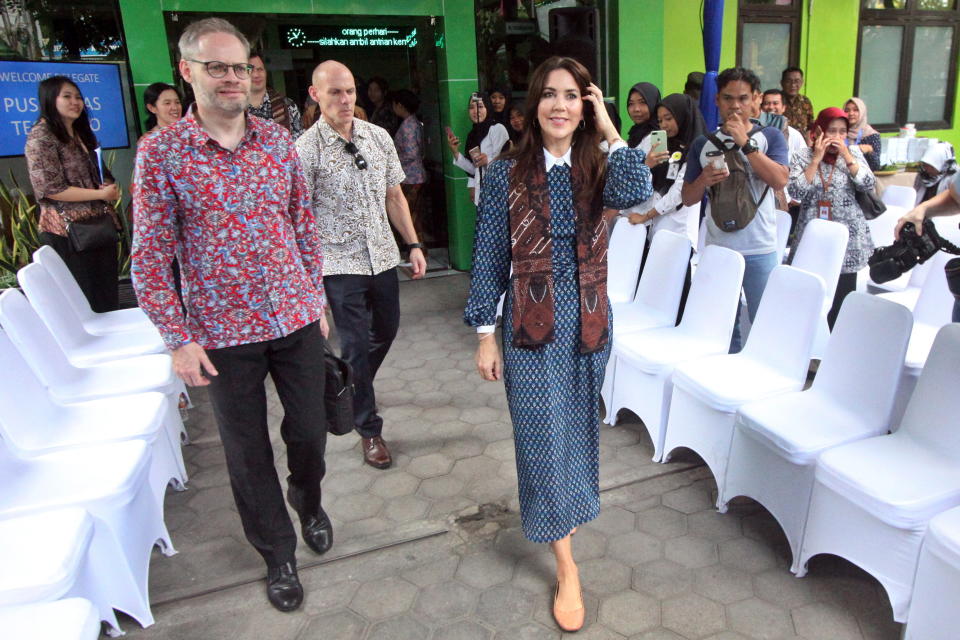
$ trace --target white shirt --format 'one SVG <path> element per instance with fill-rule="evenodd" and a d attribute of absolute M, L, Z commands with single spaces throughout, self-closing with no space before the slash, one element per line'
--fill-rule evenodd
<path fill-rule="evenodd" d="M 505 127 L 498 123 L 491 126 L 480 145 L 480 151 L 488 157 L 488 161 L 492 163 L 499 155 L 504 146 L 509 139 L 509 135 Z M 470 175 L 467 186 L 475 189 L 474 200 L 475 205 L 479 204 L 480 186 L 483 171 L 477 171 L 477 167 L 466 157 L 462 154 L 458 154 L 453 163 Z"/>
<path fill-rule="evenodd" d="M 686 166 L 685 161 L 679 168 L 675 181 L 666 194 L 662 195 L 654 191 L 652 196 L 646 201 L 620 213 L 625 216 L 631 213 L 645 213 L 653 209 L 659 214 L 646 223 L 648 227 L 648 237 L 651 238 L 662 229 L 666 229 L 688 237 L 693 247 L 698 246 L 700 203 L 685 208 L 682 204 L 682 189 Z M 651 141 L 649 135 L 643 138 L 637 147 L 646 153 L 650 153 Z"/>

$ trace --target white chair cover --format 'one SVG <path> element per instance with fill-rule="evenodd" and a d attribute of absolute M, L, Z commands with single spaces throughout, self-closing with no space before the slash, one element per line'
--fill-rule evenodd
<path fill-rule="evenodd" d="M 960 530 L 960 508 L 953 508 L 932 518 L 922 544 L 905 633 L 904 640 L 955 640 L 960 626 Z"/>
<path fill-rule="evenodd" d="M 712 244 L 704 249 L 699 267 L 693 278 L 682 321 L 678 326 L 657 328 L 622 335 L 614 344 L 612 357 L 617 357 L 617 374 L 612 396 L 610 413 L 614 419 L 620 408 L 628 408 L 641 418 L 654 444 L 654 461 L 661 461 L 664 435 L 672 390 L 672 372 L 677 363 L 723 353 L 728 350 L 741 289 L 744 270 L 744 260 L 741 254 Z"/>
<path fill-rule="evenodd" d="M 929 354 L 938 330 L 952 321 L 953 297 L 948 288 L 944 268 L 946 262 L 954 256 L 940 252 L 928 261 L 929 269 L 913 309 L 914 325 L 905 360 L 905 367 L 895 406 L 894 429 L 898 425 Z"/>
<path fill-rule="evenodd" d="M 56 401 L 66 403 L 156 390 L 166 396 L 177 419 L 171 418 L 168 426 L 185 443 L 189 441 L 183 423 L 178 416 L 181 396 L 186 397 L 186 386 L 173 372 L 171 356 L 164 354 L 157 354 L 124 359 L 87 367 L 77 366 L 70 362 L 47 328 L 21 293 L 11 289 L 0 294 L 0 325 L 40 381 Z"/>
<path fill-rule="evenodd" d="M 618 336 L 625 333 L 656 327 L 675 326 L 685 275 L 690 258 L 691 244 L 687 237 L 668 230 L 660 230 L 652 240 L 645 265 L 633 300 L 628 303 L 612 304 L 613 326 L 612 336 L 614 345 Z M 616 373 L 616 359 L 611 356 L 608 360 L 601 392 L 605 407 L 611 407 L 612 391 Z M 603 422 L 611 423 L 615 418 L 608 409 Z"/>
<path fill-rule="evenodd" d="M 101 313 L 94 312 L 71 272 L 62 259 L 50 245 L 43 245 L 34 252 L 33 261 L 42 266 L 55 281 L 73 311 L 80 319 L 85 330 L 92 334 L 103 335 L 119 331 L 143 330 L 154 326 L 140 308 L 133 308 Z"/>
<path fill-rule="evenodd" d="M 777 259 L 778 264 L 783 263 L 787 252 L 787 245 L 789 241 L 789 237 L 792 219 L 788 212 L 780 210 L 776 210 L 777 236 Z"/>
<path fill-rule="evenodd" d="M 94 531 L 91 548 L 105 549 L 95 566 L 110 567 L 109 579 L 113 607 L 131 615 L 144 627 L 154 622 L 150 609 L 147 581 L 151 550 L 158 541 L 167 556 L 175 553 L 163 519 L 163 508 L 149 485 L 150 451 L 142 439 L 121 442 L 51 453 L 24 461 L 12 455 L 2 441 L 0 451 L 0 518 L 30 515 L 64 507 L 84 507 L 94 518 Z M 107 621 L 116 629 L 120 628 L 115 618 Z"/>
<path fill-rule="evenodd" d="M 663 450 L 667 459 L 676 447 L 687 447 L 699 454 L 713 473 L 719 486 L 724 481 L 736 410 L 744 403 L 801 389 L 809 366 L 810 349 L 823 302 L 824 286 L 819 276 L 785 265 L 779 265 L 772 272 L 761 300 L 756 319 L 743 350 L 738 354 L 713 356 L 678 364 L 673 373 L 673 390 Z"/>
<path fill-rule="evenodd" d="M 100 623 L 97 610 L 92 603 L 82 598 L 71 598 L 52 602 L 34 603 L 0 608 L 0 636 L 7 638 L 28 638 L 32 640 L 96 640 L 100 634 Z"/>
<path fill-rule="evenodd" d="M 905 307 L 856 291 L 845 299 L 816 376 L 810 388 L 743 405 L 737 415 L 727 470 L 718 501 L 722 508 L 735 496 L 747 496 L 761 503 L 780 524 L 789 542 L 794 563 L 798 558 L 814 477 L 814 467 L 817 457 L 827 449 L 854 441 L 886 433 L 891 422 L 893 403 L 912 323 L 912 316 Z"/>
<path fill-rule="evenodd" d="M 608 265 L 607 286 L 608 296 L 612 304 L 632 302 L 637 287 L 644 245 L 648 227 L 640 224 L 634 225 L 624 218 L 618 217 L 611 233 L 608 252 Z"/>
<path fill-rule="evenodd" d="M 792 256 L 791 266 L 819 275 L 825 284 L 825 293 L 823 307 L 811 356 L 814 358 L 821 358 L 826 349 L 830 333 L 827 317 L 832 305 L 849 238 L 849 232 L 845 225 L 837 222 L 818 219 L 813 219 L 807 224 L 802 237 Z"/>
<path fill-rule="evenodd" d="M 890 599 L 896 621 L 905 622 L 922 539 L 930 519 L 935 515 L 960 504 L 960 439 L 956 419 L 960 412 L 960 327 L 960 323 L 945 326 L 940 331 L 897 432 L 851 443 L 825 451 L 817 462 L 813 489 L 798 564 L 798 575 L 802 575 L 810 558 L 823 552 L 845 558 L 874 576 L 884 587 Z"/>
<path fill-rule="evenodd" d="M 881 199 L 885 205 L 902 208 L 908 210 L 913 209 L 917 195 L 916 191 L 912 187 L 897 185 L 890 185 L 884 189 Z"/>
<path fill-rule="evenodd" d="M 118 332 L 107 335 L 95 335 L 86 331 L 81 319 L 67 302 L 56 282 L 40 264 L 32 263 L 18 270 L 18 281 L 28 297 L 31 305 L 46 325 L 69 359 L 80 366 L 102 363 L 108 361 L 155 353 L 167 353 L 166 348 L 158 331 L 152 326 L 141 330 Z"/>
<path fill-rule="evenodd" d="M 117 589 L 117 582 L 110 577 L 124 565 L 116 561 L 124 552 L 108 538 L 99 538 L 94 546 L 95 520 L 81 507 L 69 507 L 0 520 L 0 564 L 5 568 L 0 574 L 0 607 L 38 602 L 50 602 L 73 596 L 91 601 L 96 607 L 97 631 L 99 631 L 99 619 L 114 625 L 116 620 L 113 608 L 129 600 L 128 596 Z M 132 575 L 119 580 L 119 585 L 125 587 L 133 581 Z M 5 631 L 0 624 L 0 635 L 6 638 Z M 120 628 L 113 626 L 112 630 L 117 633 Z"/>

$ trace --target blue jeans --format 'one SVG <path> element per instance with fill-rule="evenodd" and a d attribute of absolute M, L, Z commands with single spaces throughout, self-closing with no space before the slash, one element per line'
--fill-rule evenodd
<path fill-rule="evenodd" d="M 743 283 L 743 290 L 747 304 L 748 316 L 752 324 L 755 319 L 763 292 L 770 274 L 777 264 L 777 255 L 775 251 L 767 254 L 749 255 L 744 256 L 745 268 Z M 742 348 L 742 344 L 740 328 L 740 307 L 738 307 L 730 348 L 730 353 L 738 353 Z"/>

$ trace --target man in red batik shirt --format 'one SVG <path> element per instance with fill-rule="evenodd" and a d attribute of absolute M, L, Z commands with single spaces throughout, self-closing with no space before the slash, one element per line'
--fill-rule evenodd
<path fill-rule="evenodd" d="M 133 192 L 135 235 L 131 269 L 140 305 L 157 327 L 172 354 L 176 373 L 191 386 L 207 386 L 225 453 L 229 476 L 245 535 L 267 563 L 267 596 L 272 605 L 283 612 L 298 608 L 304 599 L 295 564 L 296 533 L 286 510 L 268 433 L 265 376 L 270 373 L 285 412 L 280 431 L 287 448 L 288 498 L 299 515 L 304 542 L 317 553 L 325 553 L 332 545 L 332 527 L 322 508 L 320 484 L 325 471 L 324 358 L 326 327 L 321 248 L 307 188 L 290 133 L 275 123 L 246 114 L 250 91 L 249 42 L 230 23 L 214 17 L 191 24 L 181 37 L 179 71 L 195 90 L 196 104 L 183 119 L 140 143 Z M 177 299 L 170 265 L 175 255 L 181 266 L 184 308 Z"/>

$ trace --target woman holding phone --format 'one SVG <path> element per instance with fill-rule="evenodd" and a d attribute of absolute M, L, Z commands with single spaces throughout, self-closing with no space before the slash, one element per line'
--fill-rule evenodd
<path fill-rule="evenodd" d="M 847 146 L 848 118 L 844 111 L 834 106 L 821 111 L 811 128 L 812 147 L 799 150 L 793 157 L 789 185 L 790 194 L 801 202 L 796 233 L 799 244 L 807 224 L 813 219 L 819 218 L 842 223 L 848 228 L 849 238 L 833 304 L 828 314 L 828 324 L 832 329 L 844 297 L 856 289 L 856 273 L 865 267 L 874 247 L 866 220 L 856 198 L 856 192 L 874 190 L 875 178 L 860 148 L 856 145 Z"/>
<path fill-rule="evenodd" d="M 610 313 L 606 290 L 607 225 L 603 217 L 603 208 L 623 209 L 647 199 L 651 192 L 649 171 L 642 151 L 627 148 L 603 105 L 601 93 L 581 64 L 570 58 L 552 56 L 532 74 L 525 110 L 526 127 L 518 145 L 490 166 L 481 188 L 470 293 L 464 315 L 466 324 L 477 328 L 479 342 L 475 358 L 482 380 L 504 380 L 514 433 L 523 534 L 531 541 L 550 544 L 556 560 L 556 587 L 552 614 L 563 631 L 577 631 L 584 623 L 584 609 L 578 570 L 572 554 L 571 536 L 577 526 L 599 515 L 599 392 L 610 348 Z M 494 336 L 498 301 L 504 292 L 503 356 Z M 600 150 L 601 139 L 608 144 L 608 154 Z"/>
<path fill-rule="evenodd" d="M 67 225 L 74 222 L 91 220 L 109 215 L 116 229 L 121 228 L 113 203 L 119 199 L 119 191 L 111 173 L 99 160 L 97 153 L 100 144 L 92 130 L 80 89 L 66 76 L 53 76 L 39 82 L 38 95 L 40 116 L 28 134 L 25 150 L 30 179 L 40 211 L 39 225 L 41 242 L 51 246 L 65 262 L 95 312 L 115 311 L 118 304 L 118 280 L 117 243 L 103 248 L 76 250 L 68 238 Z"/>
<path fill-rule="evenodd" d="M 449 127 L 447 127 L 447 141 L 454 158 L 454 164 L 462 169 L 469 175 L 468 186 L 471 198 L 475 204 L 479 203 L 479 186 L 482 182 L 486 167 L 497 158 L 510 137 L 505 126 L 494 121 L 492 116 L 493 112 L 489 97 L 484 93 L 474 92 L 471 96 L 468 105 L 468 112 L 473 125 L 466 139 L 466 156 L 460 153 L 460 141 Z"/>

